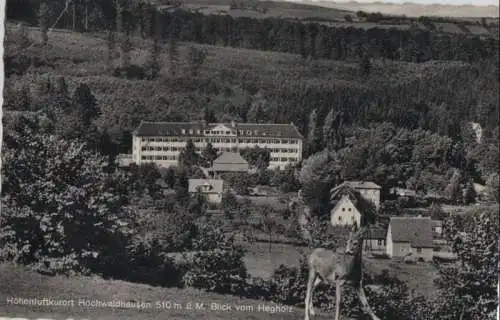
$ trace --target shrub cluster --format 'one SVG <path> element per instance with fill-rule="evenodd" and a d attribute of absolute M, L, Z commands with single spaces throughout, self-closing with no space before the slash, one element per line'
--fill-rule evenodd
<path fill-rule="evenodd" d="M 225 235 L 221 230 L 210 225 L 198 225 L 198 235 L 193 240 L 193 254 L 189 257 L 185 256 L 185 267 L 187 270 L 182 279 L 182 284 L 186 286 L 198 288 L 220 293 L 230 293 L 234 294 L 239 293 L 243 290 L 247 277 L 247 271 L 243 259 L 245 252 L 240 246 L 235 245 L 233 238 Z"/>

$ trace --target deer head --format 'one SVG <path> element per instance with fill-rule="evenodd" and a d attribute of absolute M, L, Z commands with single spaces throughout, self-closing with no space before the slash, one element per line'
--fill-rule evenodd
<path fill-rule="evenodd" d="M 364 233 L 364 228 L 358 228 L 357 223 L 353 224 L 353 225 L 349 234 L 349 237 L 346 246 L 345 252 L 346 254 L 350 254 L 352 255 L 358 252 L 361 246 L 362 242 L 362 237 Z"/>

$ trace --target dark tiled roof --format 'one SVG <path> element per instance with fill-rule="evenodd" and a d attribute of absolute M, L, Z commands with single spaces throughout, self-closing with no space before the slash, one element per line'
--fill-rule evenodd
<path fill-rule="evenodd" d="M 390 224 L 391 236 L 393 242 L 410 242 L 413 247 L 429 248 L 433 247 L 433 234 L 432 229 L 433 223 L 430 217 L 391 217 Z"/>
<path fill-rule="evenodd" d="M 205 123 L 200 121 L 194 122 L 150 122 L 142 121 L 138 127 L 133 133 L 137 136 L 192 136 L 194 137 L 202 135 L 197 133 L 197 130 L 210 130 L 220 125 L 223 125 L 232 130 L 238 130 L 238 135 L 251 137 L 252 136 L 260 137 L 283 138 L 290 138 L 303 139 L 302 135 L 294 124 L 268 124 L 246 123 L 235 123 L 233 128 L 233 123 Z M 244 131 L 242 135 L 239 134 L 240 130 Z M 192 129 L 192 133 L 188 131 Z M 185 133 L 182 132 L 184 128 Z"/>

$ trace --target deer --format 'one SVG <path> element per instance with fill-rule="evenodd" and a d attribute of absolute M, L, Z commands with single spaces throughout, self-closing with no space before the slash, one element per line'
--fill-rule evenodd
<path fill-rule="evenodd" d="M 335 320 L 339 320 L 340 314 L 340 304 L 342 296 L 342 289 L 345 283 L 349 282 L 357 287 L 357 293 L 366 313 L 374 320 L 380 320 L 374 313 L 369 305 L 363 288 L 361 263 L 364 228 L 358 229 L 355 222 L 350 231 L 346 247 L 344 252 L 338 252 L 321 248 L 315 249 L 308 258 L 309 274 L 305 302 L 305 320 L 310 320 L 310 317 L 315 315 L 313 304 L 313 293 L 316 287 L 321 283 L 330 284 L 335 283 L 336 291 Z"/>

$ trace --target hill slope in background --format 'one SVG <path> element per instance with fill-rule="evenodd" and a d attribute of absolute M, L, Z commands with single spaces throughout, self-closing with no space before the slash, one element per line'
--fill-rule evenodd
<path fill-rule="evenodd" d="M 421 4 L 409 2 L 400 3 L 380 2 L 376 1 L 372 2 L 340 1 L 339 2 L 324 0 L 286 0 L 282 1 L 256 0 L 254 2 L 263 7 L 269 8 L 270 11 L 283 11 L 285 17 L 288 10 L 297 10 L 314 12 L 335 14 L 342 18 L 346 14 L 353 14 L 358 11 L 373 12 L 378 12 L 388 15 L 404 15 L 408 17 L 418 17 L 422 16 L 439 17 L 462 18 L 468 20 L 477 21 L 483 17 L 488 18 L 487 23 L 494 22 L 498 23 L 499 15 L 499 7 L 492 5 L 487 6 L 469 5 L 429 4 Z M 182 4 L 212 7 L 227 11 L 233 0 L 185 0 Z M 158 5 L 162 3 L 162 0 L 157 0 Z"/>
<path fill-rule="evenodd" d="M 379 12 L 383 14 L 394 15 L 405 15 L 409 17 L 430 16 L 436 17 L 475 18 L 485 17 L 498 19 L 499 15 L 499 6 L 456 5 L 440 4 L 429 4 L 429 5 L 406 2 L 401 4 L 393 3 L 376 2 L 368 3 L 361 3 L 353 1 L 347 2 L 338 2 L 321 0 L 317 1 L 309 0 L 297 0 L 298 3 L 317 5 L 325 7 L 353 11 Z"/>

